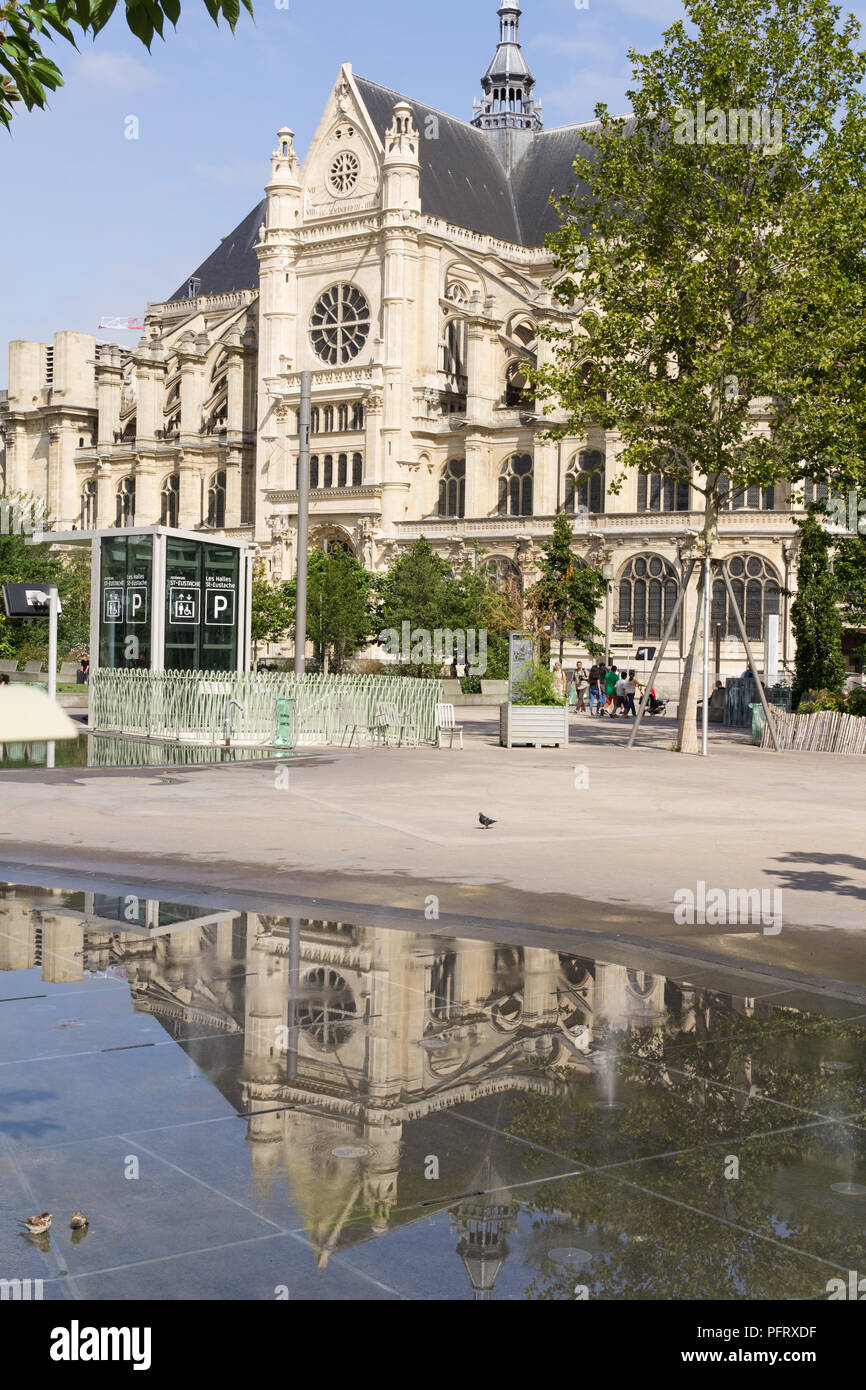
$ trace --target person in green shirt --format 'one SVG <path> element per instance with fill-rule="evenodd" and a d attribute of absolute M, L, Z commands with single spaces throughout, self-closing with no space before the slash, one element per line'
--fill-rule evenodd
<path fill-rule="evenodd" d="M 605 676 L 606 710 L 612 717 L 616 712 L 616 701 L 615 690 L 619 677 L 616 665 L 612 663 Z"/>

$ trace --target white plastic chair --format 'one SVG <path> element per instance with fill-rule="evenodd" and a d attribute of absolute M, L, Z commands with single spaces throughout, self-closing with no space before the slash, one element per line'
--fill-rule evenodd
<path fill-rule="evenodd" d="M 450 703 L 440 703 L 435 706 L 435 715 L 437 730 L 437 739 L 438 747 L 442 748 L 442 736 L 444 732 L 450 732 L 450 740 L 449 747 L 453 747 L 453 739 L 456 732 L 459 736 L 459 747 L 463 749 L 463 725 L 455 723 L 455 706 Z"/>

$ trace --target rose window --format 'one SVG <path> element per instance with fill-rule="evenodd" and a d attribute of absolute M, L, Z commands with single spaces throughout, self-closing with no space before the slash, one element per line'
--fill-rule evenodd
<path fill-rule="evenodd" d="M 339 196 L 344 196 L 352 191 L 358 180 L 360 169 L 360 162 L 356 154 L 350 150 L 342 150 L 333 160 L 329 170 L 328 183 L 332 192 Z"/>
<path fill-rule="evenodd" d="M 371 323 L 369 304 L 363 294 L 352 285 L 342 284 L 331 288 L 320 297 L 313 310 L 310 329 L 313 347 L 319 358 L 329 365 L 342 365 L 354 359 L 362 349 L 369 335 Z"/>

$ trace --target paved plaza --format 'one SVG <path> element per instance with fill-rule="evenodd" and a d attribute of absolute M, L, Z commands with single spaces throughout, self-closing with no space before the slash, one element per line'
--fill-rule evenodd
<path fill-rule="evenodd" d="M 713 729 L 707 760 L 670 753 L 674 721 L 646 721 L 634 750 L 626 750 L 627 727 L 574 715 L 568 749 L 499 748 L 497 709 L 464 709 L 465 747 L 304 749 L 288 762 L 171 769 L 30 771 L 4 774 L 3 861 L 159 880 L 167 885 L 262 891 L 274 900 L 311 899 L 419 915 L 433 894 L 442 918 L 517 923 L 676 944 L 678 949 L 866 985 L 866 957 L 862 951 L 866 871 L 861 829 L 862 768 L 855 758 L 758 750 L 740 730 Z M 674 894 L 701 884 L 710 888 L 781 890 L 781 931 L 747 924 L 676 923 Z M 497 821 L 487 832 L 477 825 L 480 810 Z"/>

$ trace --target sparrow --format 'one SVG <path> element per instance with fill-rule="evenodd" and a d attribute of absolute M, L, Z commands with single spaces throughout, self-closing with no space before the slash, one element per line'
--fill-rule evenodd
<path fill-rule="evenodd" d="M 72 1214 L 70 1221 L 70 1225 L 72 1229 L 82 1229 L 88 1225 L 88 1219 L 82 1211 L 77 1211 Z"/>
<path fill-rule="evenodd" d="M 50 1228 L 52 1220 L 52 1214 L 49 1212 L 45 1212 L 38 1216 L 25 1219 L 19 1219 L 18 1224 L 25 1226 L 29 1234 L 36 1235 L 44 1234 Z"/>
<path fill-rule="evenodd" d="M 487 829 L 496 823 L 496 821 L 486 816 L 482 813 L 479 813 L 479 823 L 482 828 Z"/>

